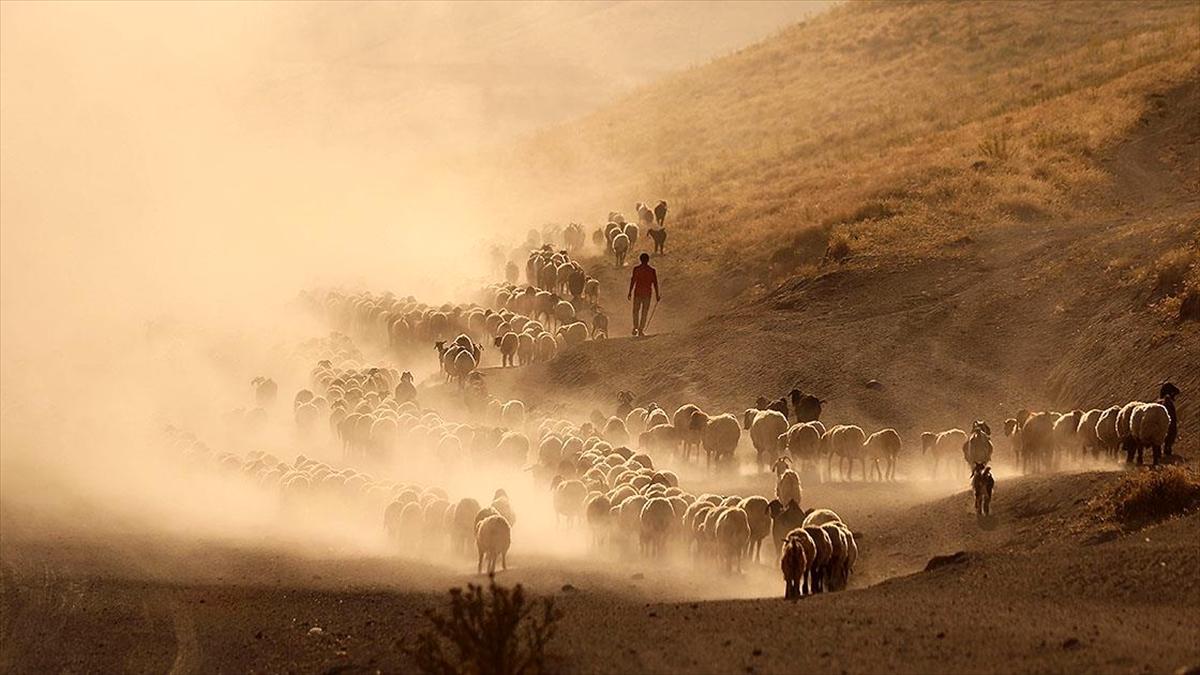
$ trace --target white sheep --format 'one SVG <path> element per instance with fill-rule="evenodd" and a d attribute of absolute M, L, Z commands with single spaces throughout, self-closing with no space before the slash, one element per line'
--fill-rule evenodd
<path fill-rule="evenodd" d="M 518 350 L 520 341 L 517 333 L 510 331 L 494 338 L 494 344 L 500 351 L 502 358 L 502 367 L 510 367 L 514 365 L 514 360 Z"/>
<path fill-rule="evenodd" d="M 831 459 L 836 455 L 839 459 L 839 474 L 843 480 L 852 480 L 853 463 L 856 459 L 862 463 L 862 477 L 866 480 L 866 450 L 864 445 L 866 441 L 866 433 L 856 425 L 836 425 L 827 430 L 825 441 L 829 454 L 827 462 L 827 476 L 832 480 Z M 848 466 L 848 472 L 844 466 L 844 461 Z"/>
<path fill-rule="evenodd" d="M 1138 465 L 1143 462 L 1143 449 L 1148 446 L 1152 449 L 1152 461 L 1155 466 L 1160 462 L 1162 450 L 1165 444 L 1170 428 L 1170 413 L 1164 405 L 1157 403 L 1147 403 L 1139 406 L 1133 410 L 1130 421 L 1131 429 L 1130 440 L 1132 447 L 1126 461 L 1132 461 L 1132 455 L 1135 450 Z"/>
<path fill-rule="evenodd" d="M 887 428 L 874 433 L 866 439 L 865 444 L 867 457 L 872 463 L 872 478 L 878 473 L 880 480 L 895 480 L 895 472 L 898 455 L 902 448 L 902 441 L 895 429 Z M 880 468 L 880 460 L 884 460 L 886 464 L 886 472 Z"/>
<path fill-rule="evenodd" d="M 776 497 L 784 506 L 793 501 L 798 505 L 802 505 L 802 495 L 803 493 L 798 473 L 791 469 L 786 469 L 780 476 L 777 481 L 775 492 Z"/>
<path fill-rule="evenodd" d="M 742 557 L 748 547 L 751 534 L 747 515 L 745 511 L 737 507 L 731 507 L 722 511 L 716 522 L 716 541 L 718 558 L 724 569 L 728 571 L 735 567 L 738 572 L 742 571 L 741 563 Z"/>
<path fill-rule="evenodd" d="M 520 429 L 524 427 L 525 421 L 525 406 L 523 402 L 519 400 L 510 400 L 502 405 L 500 417 L 501 426 L 512 429 Z"/>
<path fill-rule="evenodd" d="M 702 427 L 702 440 L 706 455 L 706 466 L 719 465 L 725 460 L 733 457 L 741 435 L 741 428 L 736 418 L 730 414 L 725 414 L 709 417 L 698 411 L 693 417 L 691 428 Z"/>
<path fill-rule="evenodd" d="M 786 433 L 789 427 L 787 417 L 775 410 L 746 409 L 743 416 L 743 429 L 750 431 L 751 441 L 756 451 L 758 469 L 761 473 L 764 463 L 770 466 L 780 454 L 781 444 L 780 437 Z"/>
<path fill-rule="evenodd" d="M 562 518 L 566 519 L 568 525 L 578 521 L 581 517 L 588 492 L 587 488 L 582 481 L 576 480 L 560 481 L 553 491 L 553 501 L 556 514 L 556 523 Z"/>
<path fill-rule="evenodd" d="M 658 557 L 663 553 L 667 540 L 672 534 L 676 522 L 675 513 L 670 501 L 662 497 L 655 497 L 648 500 L 642 508 L 640 514 L 640 546 L 643 554 L 649 557 Z"/>
<path fill-rule="evenodd" d="M 747 513 L 748 525 L 750 529 L 749 543 L 747 553 L 751 560 L 757 563 L 761 558 L 761 549 L 762 539 L 770 535 L 773 521 L 771 515 L 768 500 L 760 496 L 750 496 L 741 500 L 738 507 Z"/>
<path fill-rule="evenodd" d="M 611 249 L 614 255 L 615 264 L 619 268 L 624 266 L 625 262 L 625 258 L 629 250 L 631 245 L 629 237 L 621 231 L 612 237 Z"/>
<path fill-rule="evenodd" d="M 967 439 L 967 433 L 960 429 L 955 428 L 935 434 L 927 433 L 922 434 L 922 454 L 929 452 L 932 456 L 932 476 L 937 479 L 941 462 L 944 457 L 949 457 L 958 452 Z"/>
<path fill-rule="evenodd" d="M 1076 436 L 1082 453 L 1091 453 L 1093 458 L 1098 458 L 1099 452 L 1102 445 L 1097 433 L 1097 427 L 1103 411 L 1099 409 L 1091 409 L 1081 414 L 1076 430 Z"/>
<path fill-rule="evenodd" d="M 482 519 L 475 527 L 475 537 L 478 556 L 477 573 L 482 573 L 485 559 L 487 563 L 487 571 L 489 575 L 494 574 L 497 560 L 501 562 L 502 569 L 507 569 L 506 556 L 511 544 L 511 527 L 509 523 L 502 515 L 494 514 Z"/>
<path fill-rule="evenodd" d="M 1111 406 L 1101 412 L 1100 416 L 1096 423 L 1095 433 L 1101 448 L 1114 458 L 1117 454 L 1120 443 L 1120 439 L 1117 429 L 1117 420 L 1120 410 L 1119 406 Z"/>

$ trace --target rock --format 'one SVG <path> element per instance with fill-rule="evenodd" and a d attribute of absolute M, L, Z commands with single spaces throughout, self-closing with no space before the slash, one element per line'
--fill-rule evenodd
<path fill-rule="evenodd" d="M 577 590 L 572 584 L 565 584 L 560 588 L 564 592 L 573 592 Z"/>
<path fill-rule="evenodd" d="M 318 626 L 314 626 L 308 630 L 308 635 L 314 635 L 319 636 L 324 634 L 323 629 Z"/>
<path fill-rule="evenodd" d="M 644 579 L 644 574 L 639 572 L 640 573 L 634 573 L 631 578 L 635 580 L 640 580 Z"/>
<path fill-rule="evenodd" d="M 1062 643 L 1061 647 L 1065 650 L 1069 650 L 1077 648 L 1081 646 L 1080 641 L 1076 638 L 1072 637 L 1067 639 Z"/>
<path fill-rule="evenodd" d="M 883 386 L 881 382 L 875 379 L 871 379 L 865 383 L 866 388 L 874 390 L 879 390 L 883 388 Z"/>
<path fill-rule="evenodd" d="M 968 554 L 964 551 L 960 551 L 949 555 L 941 556 L 936 556 L 930 559 L 925 568 L 925 571 L 931 571 L 943 567 L 952 565 L 963 564 L 968 561 Z"/>

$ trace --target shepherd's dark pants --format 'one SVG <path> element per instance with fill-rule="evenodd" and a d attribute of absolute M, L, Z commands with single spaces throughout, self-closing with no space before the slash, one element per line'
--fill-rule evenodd
<path fill-rule="evenodd" d="M 651 296 L 639 296 L 635 295 L 633 299 L 632 312 L 632 321 L 634 329 L 637 334 L 643 334 L 651 302 Z"/>

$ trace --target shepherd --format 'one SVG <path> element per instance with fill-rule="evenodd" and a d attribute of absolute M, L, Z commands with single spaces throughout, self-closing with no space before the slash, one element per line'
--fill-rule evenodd
<path fill-rule="evenodd" d="M 643 336 L 651 303 L 651 290 L 655 296 L 655 302 L 662 302 L 655 268 L 649 265 L 650 255 L 644 252 L 639 256 L 640 264 L 633 268 L 629 288 L 628 297 L 632 302 L 633 335 L 636 337 Z"/>

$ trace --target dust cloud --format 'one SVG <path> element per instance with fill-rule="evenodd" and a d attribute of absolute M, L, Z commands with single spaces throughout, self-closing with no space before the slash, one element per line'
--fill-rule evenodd
<path fill-rule="evenodd" d="M 288 462 L 303 442 L 290 429 L 290 400 L 313 361 L 295 346 L 330 329 L 296 307 L 300 290 L 329 286 L 395 291 L 433 304 L 461 299 L 493 275 L 486 263 L 487 246 L 542 224 L 536 195 L 518 195 L 484 160 L 517 135 L 602 104 L 632 86 L 760 36 L 808 10 L 784 3 L 757 3 L 754 11 L 709 6 L 739 22 L 683 51 L 664 49 L 655 28 L 681 22 L 690 9 L 673 3 L 559 6 L 538 4 L 10 3 L 0 5 L 0 220 L 2 429 L 0 476 L 7 526 L 15 509 L 50 515 L 62 528 L 129 528 L 258 542 L 266 529 L 285 542 L 314 541 L 370 549 L 379 547 L 376 513 L 358 530 L 307 519 L 282 528 L 276 502 L 256 485 L 184 467 L 163 428 L 175 424 L 215 447 L 236 452 L 275 449 Z M 230 432 L 229 411 L 252 406 L 251 378 L 271 374 L 281 383 L 275 417 L 259 437 Z M 553 518 L 546 493 L 513 494 L 518 510 Z M 490 476 L 487 481 L 445 485 L 484 498 L 514 476 Z M 534 514 L 527 532 L 552 532 L 553 523 Z M 433 468 L 408 466 L 408 481 L 433 475 Z M 680 29 L 704 37 L 704 22 L 694 19 Z"/>

